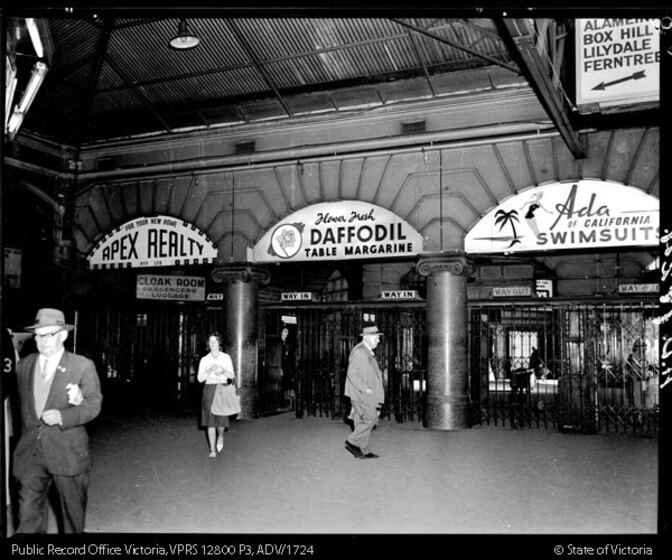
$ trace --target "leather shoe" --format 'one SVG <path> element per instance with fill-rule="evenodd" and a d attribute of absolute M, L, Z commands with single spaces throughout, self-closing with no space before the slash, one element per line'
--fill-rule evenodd
<path fill-rule="evenodd" d="M 354 445 L 347 441 L 346 440 L 345 445 L 346 450 L 350 452 L 355 458 L 363 458 L 364 456 L 360 448 Z"/>
<path fill-rule="evenodd" d="M 362 458 L 369 459 L 379 458 L 379 455 L 378 455 L 374 453 L 370 452 L 362 456 Z"/>

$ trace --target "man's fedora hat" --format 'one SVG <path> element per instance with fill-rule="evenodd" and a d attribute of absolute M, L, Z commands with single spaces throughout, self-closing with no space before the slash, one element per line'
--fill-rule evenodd
<path fill-rule="evenodd" d="M 38 311 L 35 319 L 36 323 L 34 325 L 26 327 L 26 331 L 33 331 L 38 328 L 43 327 L 58 326 L 68 331 L 75 329 L 74 325 L 66 324 L 63 312 L 57 309 L 49 308 L 43 308 Z"/>
<path fill-rule="evenodd" d="M 378 330 L 377 326 L 370 326 L 368 327 L 364 327 L 362 332 L 361 334 L 362 336 L 371 335 L 383 335 L 383 333 L 382 332 Z"/>

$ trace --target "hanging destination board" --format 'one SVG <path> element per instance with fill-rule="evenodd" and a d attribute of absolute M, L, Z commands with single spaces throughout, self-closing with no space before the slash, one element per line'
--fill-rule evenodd
<path fill-rule="evenodd" d="M 612 19 L 576 19 L 576 63 L 577 105 L 597 104 L 604 106 L 659 101 L 660 49 L 659 19 L 614 18 Z"/>

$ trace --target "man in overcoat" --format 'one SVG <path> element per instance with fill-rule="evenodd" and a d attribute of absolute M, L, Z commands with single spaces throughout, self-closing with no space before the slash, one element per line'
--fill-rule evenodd
<path fill-rule="evenodd" d="M 38 353 L 29 354 L 16 365 L 21 419 L 21 434 L 14 453 L 13 473 L 18 482 L 19 518 L 17 533 L 46 533 L 48 522 L 48 497 L 50 486 L 54 483 L 58 496 L 58 513 L 62 531 L 66 533 L 82 533 L 84 528 L 91 462 L 88 436 L 85 425 L 99 415 L 102 403 L 100 383 L 93 361 L 65 350 L 64 343 L 74 326 L 65 323 L 63 311 L 47 308 L 38 310 L 35 324 L 25 329 L 34 333 Z"/>
<path fill-rule="evenodd" d="M 371 452 L 369 446 L 370 435 L 377 423 L 384 400 L 384 391 L 382 375 L 373 352 L 380 342 L 381 333 L 376 326 L 364 327 L 362 334 L 362 341 L 354 347 L 350 353 L 344 392 L 350 399 L 352 406 L 354 429 L 345 441 L 345 447 L 355 458 L 364 459 L 379 458 L 377 454 Z"/>

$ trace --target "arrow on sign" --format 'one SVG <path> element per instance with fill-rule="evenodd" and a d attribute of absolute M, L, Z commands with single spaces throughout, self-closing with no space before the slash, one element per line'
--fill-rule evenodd
<path fill-rule="evenodd" d="M 591 89 L 595 90 L 604 90 L 608 87 L 624 82 L 631 80 L 638 80 L 646 77 L 644 69 L 643 71 L 634 72 L 631 76 L 626 77 L 616 80 L 609 82 L 603 82 Z"/>

